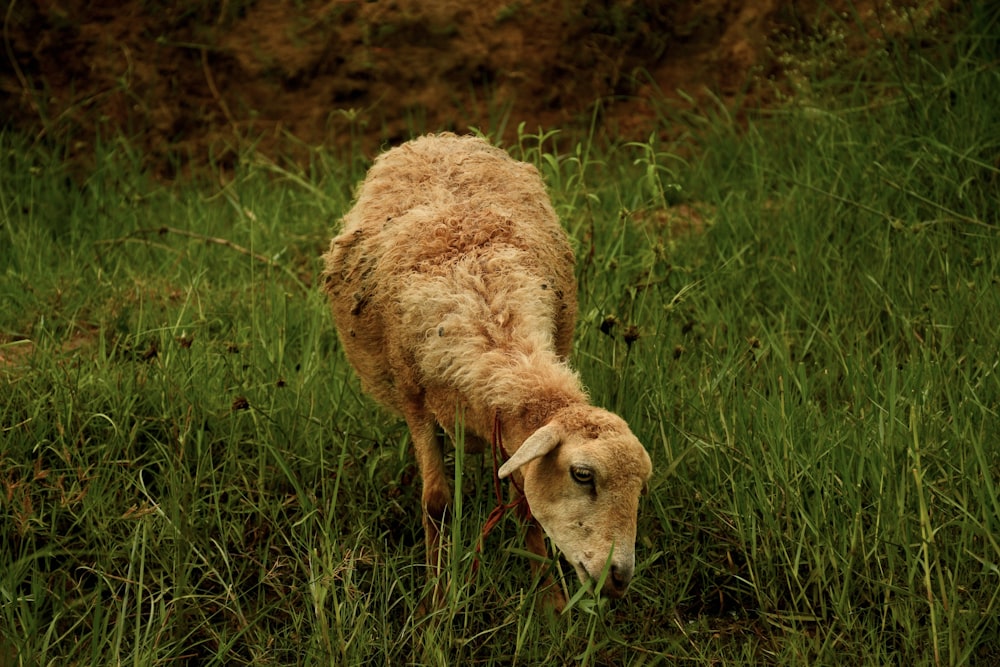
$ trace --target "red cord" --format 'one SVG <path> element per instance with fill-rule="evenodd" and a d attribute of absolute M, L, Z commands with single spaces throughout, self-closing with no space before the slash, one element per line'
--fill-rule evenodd
<path fill-rule="evenodd" d="M 502 518 L 507 511 L 517 508 L 522 519 L 530 521 L 532 517 L 529 504 L 521 486 L 516 480 L 514 476 L 509 477 L 518 494 L 518 498 L 512 502 L 506 504 L 503 500 L 501 481 L 499 477 L 499 467 L 498 452 L 502 454 L 505 460 L 509 458 L 502 441 L 502 429 L 499 409 L 495 414 L 492 438 L 493 474 L 494 489 L 497 503 L 484 524 L 481 533 L 480 539 L 475 550 L 475 558 L 473 564 L 473 573 L 478 572 L 479 559 L 485 539 Z"/>

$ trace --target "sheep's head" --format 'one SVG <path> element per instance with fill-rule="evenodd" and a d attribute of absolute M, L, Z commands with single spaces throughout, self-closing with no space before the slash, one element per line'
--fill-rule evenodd
<path fill-rule="evenodd" d="M 534 516 L 551 539 L 575 569 L 583 583 L 598 580 L 607 563 L 610 567 L 603 589 L 604 594 L 614 597 L 623 595 L 633 574 L 638 502 L 651 474 L 651 463 L 647 452 L 622 419 L 596 407 L 580 406 L 561 410 L 545 425 L 532 434 L 499 470 L 500 478 L 519 470 L 523 477 L 523 490 Z"/>

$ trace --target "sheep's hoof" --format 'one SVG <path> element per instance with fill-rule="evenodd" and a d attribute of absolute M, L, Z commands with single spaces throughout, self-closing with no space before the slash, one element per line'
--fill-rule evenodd
<path fill-rule="evenodd" d="M 418 617 L 423 617 L 428 615 L 445 607 L 446 597 L 446 587 L 444 582 L 439 579 L 433 582 L 430 589 L 426 592 L 418 605 L 416 613 Z"/>
<path fill-rule="evenodd" d="M 550 609 L 557 614 L 561 614 L 564 610 L 567 604 L 567 600 L 560 585 L 554 582 L 538 591 L 538 598 L 543 608 Z"/>

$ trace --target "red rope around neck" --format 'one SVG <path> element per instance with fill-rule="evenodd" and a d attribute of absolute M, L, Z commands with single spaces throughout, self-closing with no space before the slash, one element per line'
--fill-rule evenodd
<path fill-rule="evenodd" d="M 518 508 L 520 516 L 526 520 L 531 520 L 531 511 L 526 497 L 520 485 L 512 475 L 510 479 L 518 495 L 517 499 L 509 503 L 505 503 L 503 499 L 501 481 L 499 477 L 499 460 L 498 453 L 503 455 L 504 460 L 509 458 L 502 441 L 502 428 L 499 409 L 496 411 L 494 421 L 492 439 L 493 473 L 494 490 L 497 504 L 491 512 L 483 526 L 479 542 L 476 547 L 473 568 L 474 573 L 478 571 L 479 559 L 485 539 L 492 530 L 500 521 L 505 513 L 511 509 Z"/>

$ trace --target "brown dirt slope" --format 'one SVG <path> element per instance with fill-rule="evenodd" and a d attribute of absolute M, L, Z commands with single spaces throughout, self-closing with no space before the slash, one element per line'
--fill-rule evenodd
<path fill-rule="evenodd" d="M 6 123 L 34 136 L 68 144 L 74 154 L 88 155 L 96 137 L 124 133 L 148 154 L 152 165 L 168 177 L 178 163 L 225 163 L 251 143 L 267 153 L 298 157 L 317 145 L 340 147 L 356 139 L 367 153 L 423 130 L 478 128 L 512 134 L 521 121 L 532 131 L 540 127 L 583 128 L 591 121 L 595 100 L 600 100 L 599 128 L 625 138 L 647 137 L 656 114 L 650 100 L 676 98 L 680 89 L 697 98 L 708 92 L 727 103 L 751 89 L 755 102 L 764 91 L 758 83 L 777 73 L 773 36 L 808 32 L 823 20 L 845 20 L 827 3 L 772 0 L 382 0 L 230 0 L 175 3 L 164 0 L 8 0 L 3 26 L 4 56 L 0 58 L 0 112 Z M 845 3 L 863 22 L 879 19 L 876 2 Z"/>

